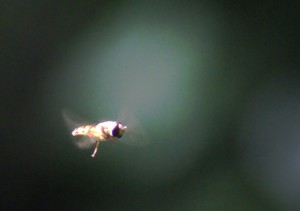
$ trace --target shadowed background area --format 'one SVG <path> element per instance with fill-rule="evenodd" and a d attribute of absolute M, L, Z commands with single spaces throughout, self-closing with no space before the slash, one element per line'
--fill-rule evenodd
<path fill-rule="evenodd" d="M 142 1 L 42 1 L 3 1 L 1 9 L 1 122 L 2 129 L 1 148 L 1 207 L 13 209 L 55 209 L 176 210 L 253 210 L 300 209 L 298 197 L 300 193 L 300 97 L 299 59 L 297 53 L 299 47 L 299 4 L 292 1 L 283 4 L 244 2 L 238 1 L 218 2 Z M 118 120 L 129 126 L 133 125 L 143 132 L 143 137 L 127 134 L 117 143 L 101 143 L 96 158 L 91 158 L 92 149 L 82 150 L 76 148 L 61 114 L 63 109 L 69 109 L 87 121 Z M 137 144 L 126 144 L 131 139 Z"/>

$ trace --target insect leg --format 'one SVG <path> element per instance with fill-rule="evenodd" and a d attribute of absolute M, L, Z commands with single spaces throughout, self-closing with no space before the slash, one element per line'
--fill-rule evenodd
<path fill-rule="evenodd" d="M 90 156 L 94 157 L 95 157 L 95 156 L 97 152 L 100 141 L 97 141 L 96 144 L 96 146 L 92 155 Z"/>

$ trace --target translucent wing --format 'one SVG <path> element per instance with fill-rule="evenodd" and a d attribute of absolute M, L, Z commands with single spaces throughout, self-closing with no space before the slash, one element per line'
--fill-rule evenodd
<path fill-rule="evenodd" d="M 68 128 L 68 129 L 72 130 L 77 127 L 85 125 L 89 125 L 92 124 L 91 122 L 86 120 L 70 111 L 70 110 L 63 109 L 62 112 L 63 117 L 66 124 Z"/>
<path fill-rule="evenodd" d="M 70 131 L 70 135 L 74 129 L 81 126 L 88 125 L 93 125 L 88 121 L 87 121 L 76 115 L 72 112 L 68 110 L 64 109 L 63 111 L 62 109 L 62 115 L 65 122 L 67 126 Z M 95 144 L 96 140 L 94 139 L 90 139 L 89 137 L 85 136 L 72 136 L 72 139 L 77 147 L 84 149 L 90 148 Z"/>
<path fill-rule="evenodd" d="M 126 131 L 120 142 L 123 143 L 130 145 L 137 146 L 144 146 L 148 144 L 149 144 L 149 140 L 147 137 L 146 133 L 141 124 L 129 109 L 123 109 L 119 116 L 118 121 L 121 123 L 126 125 L 127 127 Z"/>
<path fill-rule="evenodd" d="M 124 139 L 122 136 L 122 140 L 119 142 L 134 146 L 145 146 L 149 144 L 149 140 L 146 135 L 144 131 L 141 130 L 141 128 L 134 127 L 130 126 L 127 126 L 127 128 L 126 132 L 124 136 Z"/>
<path fill-rule="evenodd" d="M 73 138 L 75 145 L 81 149 L 87 149 L 92 147 L 96 142 L 96 140 L 94 139 L 90 139 L 89 137 L 81 136 L 82 137 L 77 136 Z"/>

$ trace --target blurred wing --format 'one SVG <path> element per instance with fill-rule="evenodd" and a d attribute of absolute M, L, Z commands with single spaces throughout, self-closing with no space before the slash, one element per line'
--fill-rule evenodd
<path fill-rule="evenodd" d="M 75 114 L 69 110 L 64 109 L 63 111 L 62 109 L 62 115 L 68 129 L 72 131 L 76 128 L 80 126 L 87 125 L 91 125 L 92 123 Z"/>
<path fill-rule="evenodd" d="M 142 127 L 139 121 L 135 117 L 129 109 L 124 109 L 121 113 L 118 119 L 119 122 L 127 126 L 127 128 L 125 132 L 123 137 L 121 138 L 120 142 L 130 145 L 137 146 L 144 146 L 150 143 L 147 135 L 145 131 Z"/>
<path fill-rule="evenodd" d="M 62 109 L 62 115 L 67 127 L 70 131 L 70 134 L 76 128 L 80 126 L 91 124 L 91 123 L 74 114 L 74 113 L 68 110 L 64 109 L 63 111 Z M 91 148 L 94 144 L 97 141 L 94 139 L 90 139 L 89 137 L 83 136 L 73 136 L 71 135 L 74 142 L 76 146 L 82 149 L 84 149 Z"/>
<path fill-rule="evenodd" d="M 123 143 L 134 146 L 144 146 L 148 145 L 150 141 L 149 140 L 147 137 L 147 135 L 139 128 L 133 128 L 129 126 L 128 126 L 126 131 L 124 135 L 125 136 L 121 138 L 123 139 L 119 141 L 122 143 Z"/>
<path fill-rule="evenodd" d="M 83 136 L 77 136 L 73 138 L 75 145 L 81 149 L 87 149 L 92 147 L 96 142 L 96 140 L 88 138 L 89 137 Z"/>

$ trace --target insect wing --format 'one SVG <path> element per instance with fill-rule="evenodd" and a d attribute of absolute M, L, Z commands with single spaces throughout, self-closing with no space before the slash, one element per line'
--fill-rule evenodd
<path fill-rule="evenodd" d="M 125 133 L 124 138 L 122 136 L 122 140 L 119 142 L 133 146 L 145 146 L 149 144 L 149 140 L 145 137 L 147 137 L 144 131 L 141 130 L 141 128 L 137 128 L 128 126 L 128 128 Z"/>
<path fill-rule="evenodd" d="M 70 135 L 74 129 L 81 126 L 87 125 L 91 125 L 91 123 L 74 114 L 74 113 L 68 110 L 63 110 L 62 113 L 63 118 L 66 124 L 66 125 L 70 131 Z M 84 149 L 91 148 L 94 144 L 97 141 L 94 139 L 92 139 L 86 136 L 72 136 L 72 139 L 77 147 Z"/>
<path fill-rule="evenodd" d="M 96 142 L 94 139 L 91 139 L 87 137 L 83 136 L 78 136 L 73 138 L 74 140 L 75 145 L 81 149 L 87 149 L 92 147 Z"/>
<path fill-rule="evenodd" d="M 147 136 L 145 131 L 138 120 L 137 119 L 132 113 L 129 109 L 126 109 L 121 112 L 118 119 L 121 123 L 126 125 L 127 128 L 125 132 L 124 136 L 120 142 L 123 143 L 134 146 L 144 146 L 148 144 L 149 144 L 149 139 L 145 138 L 149 136 Z"/>
<path fill-rule="evenodd" d="M 86 120 L 75 114 L 69 110 L 64 109 L 63 111 L 62 109 L 62 115 L 67 127 L 72 131 L 76 128 L 82 126 L 87 125 L 91 125 L 91 122 Z"/>

